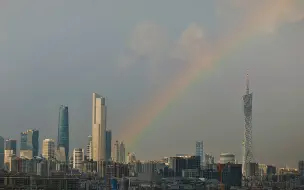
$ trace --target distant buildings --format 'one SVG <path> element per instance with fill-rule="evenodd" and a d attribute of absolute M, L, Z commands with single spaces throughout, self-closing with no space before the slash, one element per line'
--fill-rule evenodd
<path fill-rule="evenodd" d="M 64 147 L 65 151 L 66 160 L 68 160 L 69 156 L 69 114 L 68 107 L 63 105 L 61 105 L 59 109 L 59 114 L 58 129 L 58 133 L 57 146 L 60 147 Z"/>
<path fill-rule="evenodd" d="M 196 144 L 196 156 L 199 156 L 200 158 L 200 167 L 203 167 L 204 165 L 204 156 L 205 158 L 204 150 L 203 141 L 197 141 Z"/>
<path fill-rule="evenodd" d="M 7 139 L 5 142 L 5 150 L 12 150 L 12 153 L 16 155 L 17 151 L 17 141 L 12 139 Z"/>
<path fill-rule="evenodd" d="M 304 161 L 302 160 L 298 162 L 298 170 L 300 175 L 303 176 L 304 174 Z"/>
<path fill-rule="evenodd" d="M 136 160 L 136 156 L 134 152 L 132 153 L 128 153 L 128 163 L 134 163 L 138 160 Z"/>
<path fill-rule="evenodd" d="M 0 169 L 4 168 L 4 148 L 5 150 L 4 143 L 4 138 L 0 136 Z"/>
<path fill-rule="evenodd" d="M 84 170 L 83 169 L 84 159 L 84 149 L 80 148 L 75 148 L 73 151 L 73 168 L 78 169 L 80 171 Z"/>
<path fill-rule="evenodd" d="M 220 164 L 225 164 L 229 163 L 234 164 L 235 162 L 235 155 L 230 153 L 221 153 L 220 156 Z"/>
<path fill-rule="evenodd" d="M 179 156 L 181 157 L 170 157 L 170 168 L 173 170 L 175 178 L 176 177 L 182 177 L 184 172 L 185 175 L 191 173 L 191 175 L 199 176 L 200 161 L 200 156 L 183 156 L 185 157 Z"/>
<path fill-rule="evenodd" d="M 209 154 L 205 154 L 205 164 L 206 166 L 211 165 L 215 163 L 215 159 L 213 155 Z"/>
<path fill-rule="evenodd" d="M 110 161 L 112 156 L 111 154 L 112 150 L 111 151 L 112 143 L 112 131 L 110 130 L 106 130 L 106 160 L 109 161 Z"/>
<path fill-rule="evenodd" d="M 43 145 L 42 156 L 46 159 L 54 159 L 55 157 L 55 141 L 52 139 L 44 139 L 43 141 Z"/>
<path fill-rule="evenodd" d="M 119 152 L 120 156 L 119 154 L 120 158 L 120 163 L 126 163 L 126 157 L 125 146 L 124 142 L 121 142 L 120 145 L 120 154 Z"/>
<path fill-rule="evenodd" d="M 8 168 L 9 166 L 10 161 L 12 156 L 16 155 L 16 153 L 17 141 L 12 139 L 9 139 L 5 141 L 4 159 L 5 168 Z"/>
<path fill-rule="evenodd" d="M 92 136 L 90 136 L 92 135 L 88 136 L 88 142 L 86 150 L 86 154 L 87 160 L 92 160 Z"/>
<path fill-rule="evenodd" d="M 31 129 L 21 133 L 20 146 L 20 155 L 29 159 L 33 158 L 34 156 L 38 156 L 39 150 L 39 131 L 35 129 Z"/>
<path fill-rule="evenodd" d="M 119 143 L 119 141 L 115 141 L 117 142 L 114 145 L 114 161 L 120 163 L 126 163 L 126 157 L 125 148 L 125 144 L 122 142 Z"/>

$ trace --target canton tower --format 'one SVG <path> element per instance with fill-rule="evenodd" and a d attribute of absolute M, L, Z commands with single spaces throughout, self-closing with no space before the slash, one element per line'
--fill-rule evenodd
<path fill-rule="evenodd" d="M 244 105 L 245 127 L 244 135 L 243 148 L 243 159 L 242 172 L 245 177 L 247 177 L 251 174 L 249 174 L 250 167 L 250 163 L 252 163 L 254 159 L 253 157 L 252 138 L 252 93 L 249 92 L 249 76 L 247 73 L 246 86 L 246 93 L 243 97 Z"/>

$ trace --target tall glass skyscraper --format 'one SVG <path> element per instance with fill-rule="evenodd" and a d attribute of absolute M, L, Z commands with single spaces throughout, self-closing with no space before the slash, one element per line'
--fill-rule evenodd
<path fill-rule="evenodd" d="M 23 151 L 28 150 L 32 151 L 32 156 L 38 156 L 39 148 L 39 131 L 35 129 L 31 129 L 33 130 L 27 130 L 26 132 L 22 132 L 21 134 L 20 147 L 20 151 Z"/>
<path fill-rule="evenodd" d="M 63 105 L 61 105 L 59 109 L 59 114 L 58 131 L 58 139 L 57 146 L 60 147 L 64 147 L 65 151 L 66 160 L 68 160 L 69 156 L 69 118 L 68 107 Z"/>
<path fill-rule="evenodd" d="M 107 130 L 106 133 L 106 160 L 109 161 L 111 160 L 111 150 L 112 138 L 112 134 L 111 130 Z"/>
<path fill-rule="evenodd" d="M 196 156 L 199 156 L 200 158 L 200 166 L 203 167 L 204 165 L 204 161 L 205 155 L 204 150 L 203 141 L 196 141 Z"/>

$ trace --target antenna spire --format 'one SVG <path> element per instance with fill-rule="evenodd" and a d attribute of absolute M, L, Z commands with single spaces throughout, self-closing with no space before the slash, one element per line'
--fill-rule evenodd
<path fill-rule="evenodd" d="M 246 93 L 248 96 L 249 92 L 249 75 L 247 72 L 246 79 Z"/>

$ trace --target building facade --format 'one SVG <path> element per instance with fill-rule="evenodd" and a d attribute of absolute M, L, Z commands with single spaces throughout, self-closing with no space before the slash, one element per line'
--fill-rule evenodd
<path fill-rule="evenodd" d="M 121 142 L 119 148 L 120 146 L 119 151 L 119 162 L 122 163 L 126 163 L 126 157 L 125 146 L 124 142 Z"/>
<path fill-rule="evenodd" d="M 92 136 L 90 136 L 92 135 L 88 136 L 88 142 L 86 150 L 86 154 L 87 160 L 92 160 Z"/>
<path fill-rule="evenodd" d="M 112 150 L 111 151 L 112 143 L 112 131 L 110 130 L 106 130 L 106 160 L 109 161 L 110 161 L 112 156 L 111 154 Z"/>
<path fill-rule="evenodd" d="M 43 141 L 43 145 L 42 156 L 48 160 L 50 159 L 54 159 L 55 157 L 55 141 L 52 139 L 44 139 Z"/>
<path fill-rule="evenodd" d="M 59 109 L 59 113 L 58 130 L 58 139 L 57 146 L 60 147 L 60 146 L 64 147 L 65 151 L 66 160 L 68 160 L 69 156 L 69 115 L 68 106 L 61 105 Z"/>
<path fill-rule="evenodd" d="M 93 93 L 92 112 L 92 156 L 94 161 L 100 162 L 105 160 L 106 158 L 106 111 L 105 98 L 100 96 L 96 93 Z"/>
<path fill-rule="evenodd" d="M 35 156 L 38 156 L 39 152 L 39 131 L 35 129 L 31 129 L 21 133 L 20 146 L 20 154 L 24 154 L 30 159 Z"/>
<path fill-rule="evenodd" d="M 0 169 L 4 168 L 4 148 L 5 150 L 4 143 L 4 138 L 0 136 Z"/>
<path fill-rule="evenodd" d="M 84 159 L 84 150 L 81 148 L 75 148 L 73 151 L 73 168 L 78 169 L 80 171 L 84 170 L 83 169 Z"/>
<path fill-rule="evenodd" d="M 174 175 L 176 177 L 181 177 L 182 175 L 182 171 L 186 169 L 195 169 L 199 170 L 200 166 L 200 156 L 187 156 L 183 157 L 170 157 L 170 168 L 173 169 Z"/>
<path fill-rule="evenodd" d="M 16 155 L 17 151 L 17 141 L 12 139 L 7 139 L 5 142 L 5 150 L 11 150 L 14 152 L 12 153 Z"/>
<path fill-rule="evenodd" d="M 205 158 L 204 154 L 205 156 L 204 150 L 203 141 L 197 141 L 196 144 L 196 156 L 199 156 L 200 158 L 200 167 L 203 167 L 204 165 L 204 156 Z"/>
<path fill-rule="evenodd" d="M 114 159 L 112 159 L 116 162 L 119 162 L 120 158 L 120 145 L 118 141 L 116 141 L 114 145 L 114 156 L 113 154 Z"/>
<path fill-rule="evenodd" d="M 228 163 L 235 164 L 235 155 L 230 153 L 221 153 L 220 156 L 220 164 L 226 164 Z"/>

